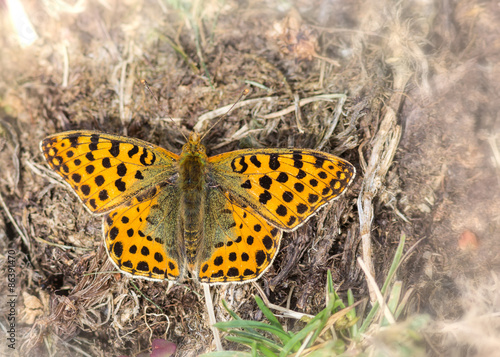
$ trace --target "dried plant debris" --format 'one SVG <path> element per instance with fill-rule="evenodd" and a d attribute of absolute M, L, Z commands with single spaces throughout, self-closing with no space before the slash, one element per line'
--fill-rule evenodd
<path fill-rule="evenodd" d="M 268 34 L 277 41 L 281 51 L 286 54 L 290 54 L 300 60 L 306 59 L 310 61 L 317 55 L 316 51 L 318 47 L 317 35 L 315 34 L 313 29 L 304 24 L 300 13 L 293 7 L 282 21 L 276 22 L 273 26 L 273 30 Z"/>

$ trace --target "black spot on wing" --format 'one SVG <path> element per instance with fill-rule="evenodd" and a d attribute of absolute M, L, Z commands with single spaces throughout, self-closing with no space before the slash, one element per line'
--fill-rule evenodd
<path fill-rule="evenodd" d="M 125 164 L 124 163 L 120 163 L 117 167 L 117 174 L 121 177 L 125 176 L 127 172 L 127 168 Z"/>
<path fill-rule="evenodd" d="M 103 201 L 107 200 L 109 197 L 107 190 L 103 190 L 99 192 L 99 196 L 98 194 L 100 200 Z"/>
<path fill-rule="evenodd" d="M 248 165 L 245 160 L 245 156 L 241 156 L 243 157 L 236 158 L 232 160 L 231 165 L 233 172 L 239 173 L 243 173 L 248 169 Z M 238 164 L 238 168 L 237 166 Z"/>
<path fill-rule="evenodd" d="M 109 158 L 105 157 L 107 158 L 103 158 L 102 162 L 102 166 L 105 168 L 109 168 L 111 167 L 111 163 Z"/>
<path fill-rule="evenodd" d="M 259 195 L 259 202 L 262 204 L 267 204 L 268 201 L 272 199 L 272 196 L 269 191 L 265 190 L 264 192 Z"/>
<path fill-rule="evenodd" d="M 144 261 L 140 261 L 137 265 L 137 269 L 138 271 L 142 271 L 146 272 L 149 271 L 149 265 L 148 263 Z"/>
<path fill-rule="evenodd" d="M 68 137 L 69 140 L 71 144 L 71 147 L 77 147 L 79 138 L 77 135 L 72 135 Z"/>
<path fill-rule="evenodd" d="M 141 171 L 139 170 L 138 169 L 135 175 L 135 178 L 141 180 L 145 179 L 144 178 L 144 176 L 143 176 Z"/>
<path fill-rule="evenodd" d="M 241 183 L 241 187 L 247 189 L 251 189 L 252 187 L 250 180 L 246 180 L 242 185 Z"/>
<path fill-rule="evenodd" d="M 113 227 L 109 232 L 109 236 L 111 240 L 113 240 L 118 236 L 119 232 L 118 228 L 117 227 Z"/>
<path fill-rule="evenodd" d="M 90 164 L 85 167 L 85 171 L 89 174 L 92 174 L 95 170 L 95 169 L 94 165 Z"/>
<path fill-rule="evenodd" d="M 139 147 L 135 145 L 134 144 L 133 148 L 128 151 L 128 155 L 130 159 L 131 158 L 136 154 L 139 152 Z"/>
<path fill-rule="evenodd" d="M 304 179 L 302 178 L 306 177 L 306 173 L 303 170 L 299 170 L 298 174 L 296 176 L 297 179 Z"/>
<path fill-rule="evenodd" d="M 145 148 L 143 148 L 143 152 L 140 157 L 140 163 L 146 166 L 150 166 L 154 164 L 156 160 L 156 156 L 153 152 L 148 150 Z"/>
<path fill-rule="evenodd" d="M 227 274 L 228 277 L 234 277 L 239 276 L 239 270 L 237 268 L 233 267 L 232 267 L 228 269 Z"/>
<path fill-rule="evenodd" d="M 90 186 L 86 185 L 82 185 L 80 188 L 81 192 L 86 196 L 88 196 L 90 193 Z"/>
<path fill-rule="evenodd" d="M 250 158 L 250 162 L 255 166 L 258 168 L 262 167 L 261 166 L 261 163 L 254 154 Z"/>
<path fill-rule="evenodd" d="M 133 265 L 131 261 L 129 260 L 124 262 L 123 261 L 122 266 L 129 268 L 133 268 Z"/>
<path fill-rule="evenodd" d="M 120 192 L 124 192 L 126 190 L 126 186 L 125 182 L 123 182 L 121 178 L 115 181 L 115 186 Z"/>
<path fill-rule="evenodd" d="M 98 186 L 102 186 L 104 184 L 105 180 L 105 178 L 101 175 L 97 175 L 99 176 L 96 176 L 94 180 L 95 182 Z"/>
<path fill-rule="evenodd" d="M 287 208 L 283 205 L 279 205 L 276 210 L 276 212 L 278 215 L 283 217 L 287 215 Z"/>
<path fill-rule="evenodd" d="M 269 166 L 272 170 L 276 170 L 280 167 L 280 163 L 278 159 L 279 155 L 274 153 L 269 156 Z"/>
<path fill-rule="evenodd" d="M 92 153 L 93 152 L 87 152 L 85 156 L 88 161 L 94 161 L 95 159 L 95 158 Z"/>
<path fill-rule="evenodd" d="M 300 193 L 304 191 L 304 187 L 305 188 L 303 184 L 299 182 L 298 182 L 294 184 L 294 187 L 296 191 Z"/>
<path fill-rule="evenodd" d="M 297 153 L 294 153 L 293 155 L 294 167 L 301 169 L 303 166 L 302 155 Z"/>
<path fill-rule="evenodd" d="M 269 176 L 265 175 L 259 178 L 259 185 L 263 188 L 267 190 L 270 189 L 272 183 L 272 179 Z"/>
<path fill-rule="evenodd" d="M 113 157 L 117 157 L 119 155 L 120 151 L 120 142 L 119 142 L 115 140 L 111 140 L 111 145 L 112 143 L 110 150 L 109 148 L 109 152 Z"/>
<path fill-rule="evenodd" d="M 115 255 L 119 258 L 120 258 L 123 253 L 123 244 L 120 242 L 116 242 L 113 247 L 113 251 Z"/>
<path fill-rule="evenodd" d="M 293 193 L 289 191 L 285 191 L 285 193 L 284 191 L 282 197 L 285 202 L 291 202 L 294 198 L 294 197 Z"/>
<path fill-rule="evenodd" d="M 299 203 L 297 206 L 297 213 L 302 214 L 306 212 L 308 208 L 309 207 L 302 203 Z"/>
<path fill-rule="evenodd" d="M 219 278 L 223 276 L 224 276 L 224 274 L 223 270 L 219 270 L 218 272 L 212 274 L 211 277 L 212 278 Z"/>
<path fill-rule="evenodd" d="M 163 259 L 163 255 L 158 252 L 155 252 L 154 257 L 154 259 L 158 262 L 162 262 L 164 258 Z"/>
<path fill-rule="evenodd" d="M 312 204 L 318 201 L 319 197 L 318 195 L 314 194 L 309 194 L 308 201 L 308 202 Z"/>
<path fill-rule="evenodd" d="M 262 241 L 266 249 L 269 250 L 273 247 L 273 240 L 267 234 L 263 239 Z"/>
<path fill-rule="evenodd" d="M 323 155 L 315 154 L 316 161 L 315 162 L 314 166 L 317 168 L 322 168 L 325 161 L 325 157 L 321 156 Z"/>
<path fill-rule="evenodd" d="M 91 199 L 89 200 L 89 204 L 93 209 L 97 209 L 97 205 L 95 199 Z"/>
<path fill-rule="evenodd" d="M 289 178 L 287 174 L 283 172 L 281 172 L 278 176 L 276 180 L 276 181 L 281 183 L 285 183 L 287 182 Z"/>
<path fill-rule="evenodd" d="M 259 250 L 255 253 L 255 257 L 257 265 L 257 266 L 261 266 L 266 260 L 266 255 L 264 251 L 260 250 Z"/>
<path fill-rule="evenodd" d="M 155 266 L 156 267 L 153 267 L 152 271 L 154 274 L 161 275 L 159 276 L 165 275 L 165 271 L 160 269 Z"/>

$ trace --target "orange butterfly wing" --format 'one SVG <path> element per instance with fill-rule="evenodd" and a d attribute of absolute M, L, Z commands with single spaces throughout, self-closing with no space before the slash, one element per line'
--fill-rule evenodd
<path fill-rule="evenodd" d="M 292 231 L 304 223 L 323 206 L 343 193 L 355 176 L 355 169 L 349 162 L 329 154 L 312 150 L 284 149 L 252 149 L 226 153 L 209 158 L 209 187 L 207 213 L 205 227 L 205 251 L 200 255 L 195 270 L 201 282 L 209 283 L 240 282 L 255 280 L 270 266 L 278 250 L 281 237 L 281 230 Z"/>
<path fill-rule="evenodd" d="M 46 137 L 41 143 L 41 149 L 48 163 L 71 187 L 87 208 L 94 214 L 105 214 L 103 221 L 103 232 L 108 254 L 116 266 L 124 272 L 136 276 L 157 280 L 169 279 L 174 280 L 182 279 L 185 269 L 185 259 L 179 243 L 180 234 L 178 225 L 179 215 L 179 193 L 172 181 L 178 171 L 178 156 L 164 149 L 141 140 L 91 131 L 70 131 Z"/>

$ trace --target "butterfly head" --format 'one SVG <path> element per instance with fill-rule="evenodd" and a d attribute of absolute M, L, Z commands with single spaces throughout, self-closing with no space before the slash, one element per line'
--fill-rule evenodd
<path fill-rule="evenodd" d="M 182 153 L 185 155 L 191 155 L 198 156 L 202 158 L 207 158 L 205 145 L 201 144 L 201 137 L 196 133 L 192 133 L 189 138 L 188 142 L 183 146 Z"/>

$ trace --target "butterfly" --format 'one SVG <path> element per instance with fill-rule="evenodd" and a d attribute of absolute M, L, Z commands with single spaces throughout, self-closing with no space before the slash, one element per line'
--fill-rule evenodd
<path fill-rule="evenodd" d="M 64 132 L 50 136 L 41 141 L 41 150 L 51 168 L 61 176 L 92 214 L 103 215 L 103 233 L 108 256 L 119 270 L 132 276 L 154 280 L 182 281 L 188 275 L 203 284 L 214 284 L 252 281 L 260 277 L 272 263 L 278 251 L 283 231 L 290 232 L 301 226 L 322 207 L 343 193 L 355 177 L 355 167 L 347 161 L 327 153 L 315 150 L 278 148 L 237 150 L 209 157 L 199 135 L 193 133 L 178 155 L 142 140 L 97 132 L 81 130 Z"/>

